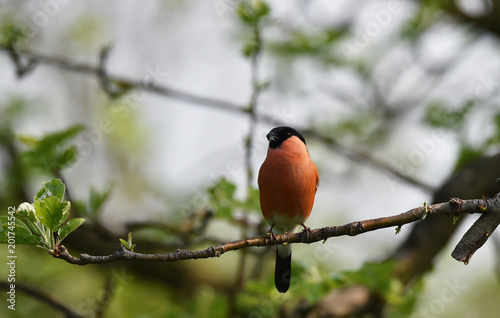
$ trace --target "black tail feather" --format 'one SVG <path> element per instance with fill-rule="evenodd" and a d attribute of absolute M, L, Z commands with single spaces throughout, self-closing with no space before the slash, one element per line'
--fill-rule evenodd
<path fill-rule="evenodd" d="M 275 280 L 275 286 L 279 292 L 284 293 L 288 290 L 290 285 L 291 271 L 291 253 L 286 257 L 284 258 L 280 256 L 277 249 L 276 254 Z"/>

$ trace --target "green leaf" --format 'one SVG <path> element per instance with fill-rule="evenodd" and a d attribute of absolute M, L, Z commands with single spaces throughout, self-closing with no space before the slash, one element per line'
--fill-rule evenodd
<path fill-rule="evenodd" d="M 72 205 L 76 211 L 78 211 L 79 215 L 81 213 L 89 214 L 88 209 L 88 207 L 86 203 L 82 201 L 74 200 L 72 201 Z"/>
<path fill-rule="evenodd" d="M 51 166 L 51 168 L 58 170 L 63 169 L 61 168 L 67 167 L 74 163 L 77 160 L 78 156 L 78 152 L 76 147 L 74 146 L 69 146 L 69 147 L 56 156 L 55 160 Z"/>
<path fill-rule="evenodd" d="M 437 12 L 437 7 L 432 5 L 421 3 L 420 7 L 415 15 L 411 18 L 407 20 L 405 24 L 402 25 L 401 30 L 401 36 L 406 39 L 411 40 L 415 40 L 419 38 L 427 29 L 435 25 L 436 20 L 441 12 Z"/>
<path fill-rule="evenodd" d="M 496 125 L 497 131 L 499 131 L 500 133 L 500 112 L 495 115 L 495 119 L 494 120 Z"/>
<path fill-rule="evenodd" d="M 122 244 L 125 242 L 124 246 L 128 249 L 128 250 L 133 251 L 136 245 L 132 243 L 132 232 L 129 232 L 127 240 L 127 242 L 121 239 L 119 240 L 123 243 Z"/>
<path fill-rule="evenodd" d="M 424 290 L 424 279 L 418 279 L 405 289 L 404 294 L 396 298 L 388 299 L 390 306 L 387 306 L 387 312 L 386 317 L 410 317 L 416 312 L 415 308 L 421 295 Z"/>
<path fill-rule="evenodd" d="M 463 125 L 468 116 L 472 113 L 472 111 L 476 105 L 474 100 L 469 100 L 464 103 L 460 108 L 456 109 L 451 109 L 445 106 L 442 102 L 436 101 L 428 105 L 424 118 L 425 123 L 433 127 L 451 130 L 459 130 Z"/>
<path fill-rule="evenodd" d="M 254 11 L 256 16 L 260 18 L 261 18 L 269 14 L 270 10 L 269 6 L 263 1 L 257 0 L 259 1 L 252 1 L 251 5 L 252 5 Z"/>
<path fill-rule="evenodd" d="M 37 193 L 34 198 L 35 201 L 49 197 L 53 196 L 57 197 L 61 201 L 63 200 L 66 188 L 64 184 L 60 179 L 54 179 L 56 178 L 49 180 L 42 183 L 42 187 Z"/>
<path fill-rule="evenodd" d="M 69 129 L 48 134 L 38 139 L 28 136 L 16 136 L 16 138 L 30 148 L 30 150 L 23 152 L 21 156 L 25 166 L 35 168 L 43 169 L 51 171 L 60 169 L 73 163 L 77 157 L 77 151 L 75 147 L 65 145 L 68 141 L 76 136 L 84 127 L 80 125 L 76 125 L 68 128 Z"/>
<path fill-rule="evenodd" d="M 84 126 L 82 125 L 74 125 L 64 130 L 51 133 L 46 135 L 41 139 L 41 143 L 46 146 L 54 146 L 59 145 L 72 139 L 78 135 L 84 128 Z"/>
<path fill-rule="evenodd" d="M 130 251 L 133 251 L 136 245 L 132 243 L 132 232 L 129 232 L 128 236 L 127 241 L 124 240 L 120 238 L 119 240 L 126 249 Z"/>
<path fill-rule="evenodd" d="M 246 2 L 242 2 L 239 6 L 237 10 L 238 15 L 241 21 L 245 24 L 249 25 L 253 25 L 255 22 L 255 17 L 253 13 L 253 11 L 249 3 Z"/>
<path fill-rule="evenodd" d="M 344 271 L 337 274 L 334 280 L 342 286 L 346 286 L 361 285 L 369 287 L 371 290 L 379 292 L 380 294 L 388 296 L 394 293 L 398 287 L 394 285 L 393 280 L 395 280 L 392 276 L 393 269 L 396 261 L 390 260 L 379 263 L 372 263 L 368 262 L 363 264 L 363 266 L 357 271 Z"/>
<path fill-rule="evenodd" d="M 120 238 L 119 239 L 119 240 L 124 247 L 129 250 L 129 247 L 128 242 Z"/>
<path fill-rule="evenodd" d="M 78 201 L 73 200 L 72 203 L 75 208 L 78 212 L 86 215 L 94 219 L 98 216 L 99 211 L 101 210 L 103 205 L 109 197 L 113 189 L 113 185 L 109 185 L 107 188 L 102 191 L 97 190 L 91 186 L 90 190 L 90 194 L 88 202 Z"/>
<path fill-rule="evenodd" d="M 266 48 L 275 54 L 287 59 L 302 57 L 311 57 L 320 63 L 322 67 L 326 65 L 341 65 L 345 64 L 345 60 L 344 53 L 339 52 L 336 48 L 343 46 L 339 42 L 348 36 L 348 28 L 330 28 L 313 32 L 306 32 L 301 29 L 293 29 L 286 34 L 276 39 L 266 41 Z"/>
<path fill-rule="evenodd" d="M 88 214 L 91 216 L 96 217 L 99 211 L 104 203 L 109 197 L 109 194 L 110 196 L 112 190 L 112 186 L 110 185 L 107 189 L 100 193 L 97 189 L 91 188 L 90 192 L 89 207 Z"/>
<path fill-rule="evenodd" d="M 494 117 L 494 122 L 496 130 L 493 136 L 489 138 L 487 142 L 487 146 L 495 145 L 496 144 L 500 143 L 500 113 L 497 113 Z"/>
<path fill-rule="evenodd" d="M 243 49 L 243 53 L 245 57 L 248 57 L 252 56 L 257 53 L 257 52 L 259 48 L 259 44 L 253 40 L 246 43 Z"/>
<path fill-rule="evenodd" d="M 424 209 L 424 213 L 421 218 L 423 220 L 425 220 L 427 216 L 429 211 L 426 202 L 424 202 L 423 205 Z"/>
<path fill-rule="evenodd" d="M 9 216 L 0 216 L 0 243 L 7 244 L 11 244 L 8 239 L 14 239 L 16 244 L 28 245 L 32 245 L 36 246 L 40 241 L 40 237 L 32 234 L 28 226 L 23 222 L 17 218 L 12 219 L 12 216 L 9 222 Z"/>
<path fill-rule="evenodd" d="M 58 232 L 59 240 L 61 241 L 74 231 L 85 222 L 85 219 L 81 218 L 74 218 L 70 220 L 65 225 L 60 228 Z"/>
<path fill-rule="evenodd" d="M 395 233 L 396 235 L 400 233 L 402 228 L 402 226 L 400 225 L 396 227 Z"/>
<path fill-rule="evenodd" d="M 8 128 L 4 126 L 11 126 L 15 121 L 17 119 L 21 116 L 27 115 L 29 109 L 31 104 L 29 100 L 20 96 L 14 95 L 6 97 L 8 98 L 3 103 L 2 108 L 0 111 L 0 124 L 4 125 L 3 129 Z M 9 130 L 13 128 L 10 127 Z"/>
<path fill-rule="evenodd" d="M 34 148 L 39 147 L 40 143 L 40 141 L 36 138 L 31 136 L 23 135 L 16 135 L 16 140 L 17 140 L 25 145 L 30 148 Z"/>
<path fill-rule="evenodd" d="M 237 9 L 237 12 L 240 19 L 244 24 L 254 27 L 256 27 L 259 23 L 265 16 L 269 14 L 270 10 L 269 6 L 263 1 L 257 0 L 249 1 L 250 2 L 245 1 L 240 4 Z"/>
<path fill-rule="evenodd" d="M 457 160 L 455 164 L 455 171 L 459 171 L 464 165 L 471 161 L 475 159 L 482 158 L 480 157 L 484 156 L 485 149 L 476 148 L 472 146 L 468 145 L 463 145 L 460 150 Z"/>
<path fill-rule="evenodd" d="M 246 199 L 243 201 L 235 198 L 236 189 L 236 185 L 225 178 L 221 178 L 211 187 L 207 189 L 210 204 L 214 211 L 216 216 L 223 219 L 232 219 L 233 211 L 240 209 L 247 211 L 260 211 L 260 207 L 259 190 L 256 188 L 252 188 L 248 190 Z"/>
<path fill-rule="evenodd" d="M 209 201 L 215 212 L 217 216 L 222 218 L 229 219 L 232 217 L 232 213 L 234 208 L 238 205 L 238 201 L 234 197 L 236 186 L 225 178 L 221 178 L 215 185 L 211 187 L 207 190 L 209 197 Z"/>
<path fill-rule="evenodd" d="M 260 193 L 258 188 L 250 188 L 248 192 L 246 201 L 245 202 L 243 207 L 248 211 L 253 211 L 260 212 Z"/>
<path fill-rule="evenodd" d="M 0 215 L 0 225 L 2 229 L 2 232 L 14 232 L 19 235 L 24 234 L 31 234 L 31 232 L 28 226 L 23 222 L 17 218 L 9 216 L 2 215 L 1 217 Z M 10 227 L 14 227 L 14 231 L 11 231 L 13 230 L 8 228 Z"/>
<path fill-rule="evenodd" d="M 25 33 L 24 33 L 22 28 L 18 25 L 13 22 L 8 22 L 3 24 L 0 28 L 0 44 L 4 46 L 10 46 L 14 44 L 16 42 L 20 40 L 25 38 Z"/>
<path fill-rule="evenodd" d="M 70 202 L 66 201 L 61 202 L 58 197 L 52 196 L 47 198 L 38 200 L 35 201 L 35 212 L 37 217 L 40 221 L 45 226 L 53 231 L 55 231 L 59 228 L 69 215 L 69 211 L 71 206 Z"/>
<path fill-rule="evenodd" d="M 41 233 L 39 228 L 35 225 L 35 223 L 28 219 L 26 219 L 26 223 L 30 229 L 32 233 L 37 235 L 42 236 L 42 233 Z M 37 221 L 39 225 L 40 222 Z"/>
<path fill-rule="evenodd" d="M 36 246 L 40 243 L 41 239 L 39 236 L 28 234 L 21 234 L 17 235 L 16 233 L 15 240 L 15 244 Z M 8 244 L 9 238 L 9 237 L 5 235 L 5 232 L 0 232 L 0 243 L 4 244 Z"/>

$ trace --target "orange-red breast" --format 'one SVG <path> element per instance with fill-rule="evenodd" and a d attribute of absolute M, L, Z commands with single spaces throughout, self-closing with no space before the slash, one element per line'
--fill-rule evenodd
<path fill-rule="evenodd" d="M 264 217 L 271 226 L 271 230 L 276 234 L 293 233 L 300 224 L 305 227 L 304 223 L 310 215 L 315 199 L 315 194 L 319 184 L 319 176 L 316 166 L 309 156 L 304 137 L 293 128 L 282 126 L 272 129 L 266 136 L 269 142 L 269 146 L 266 158 L 260 169 L 258 179 L 261 209 Z M 275 284 L 278 291 L 283 293 L 287 291 L 290 285 L 291 271 L 291 245 L 277 245 L 275 276 Z"/>

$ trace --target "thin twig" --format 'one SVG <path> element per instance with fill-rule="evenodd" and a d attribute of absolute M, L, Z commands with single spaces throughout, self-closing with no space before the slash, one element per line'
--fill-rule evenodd
<path fill-rule="evenodd" d="M 203 97 L 167 87 L 158 85 L 158 83 L 132 79 L 120 76 L 112 75 L 106 72 L 102 72 L 101 66 L 96 66 L 86 63 L 80 63 L 63 59 L 63 58 L 36 53 L 26 50 L 9 48 L 0 44 L 0 51 L 4 51 L 12 55 L 12 50 L 20 57 L 24 57 L 28 60 L 33 62 L 34 67 L 39 64 L 43 64 L 56 67 L 68 71 L 83 74 L 97 76 L 102 83 L 104 75 L 104 82 L 115 83 L 122 87 L 146 91 L 187 102 L 193 104 L 209 106 L 218 109 L 242 114 L 246 113 L 245 106 L 214 98 L 208 97 Z M 101 61 L 102 59 L 102 51 L 101 53 Z M 17 65 L 14 60 L 14 64 Z"/>
<path fill-rule="evenodd" d="M 378 170 L 389 173 L 391 175 L 414 186 L 416 186 L 427 192 L 431 193 L 435 191 L 435 188 L 424 182 L 403 174 L 388 164 L 374 158 L 368 154 L 361 151 L 348 148 L 340 144 L 332 137 L 326 136 L 311 129 L 305 128 L 300 130 L 305 135 L 310 136 L 330 146 L 334 150 L 355 161 L 360 162 Z"/>
<path fill-rule="evenodd" d="M 253 40 L 256 46 L 255 50 L 250 58 L 252 92 L 250 98 L 247 111 L 250 117 L 249 129 L 245 144 L 245 161 L 247 181 L 247 196 L 250 196 L 253 186 L 254 180 L 254 175 L 252 161 L 255 131 L 257 123 L 257 113 L 258 99 L 263 88 L 259 76 L 259 61 L 261 56 L 263 43 L 262 41 L 260 25 L 258 24 L 253 27 Z M 248 256 L 248 249 L 243 249 L 239 255 L 238 266 L 234 287 L 228 297 L 229 308 L 228 313 L 228 317 L 232 317 L 236 312 L 236 304 L 237 296 L 244 286 L 246 265 Z M 244 221 L 241 225 L 241 239 L 245 238 L 248 232 L 248 228 L 246 223 L 246 216 L 243 216 Z"/>
<path fill-rule="evenodd" d="M 99 318 L 104 317 L 104 313 L 106 309 L 109 305 L 113 297 L 115 290 L 116 284 L 116 280 L 113 276 L 107 279 L 104 289 L 105 293 L 104 291 L 103 297 L 99 297 L 96 304 L 96 308 L 95 315 L 94 317 Z"/>
<path fill-rule="evenodd" d="M 36 67 L 38 63 L 36 59 L 32 58 L 27 58 L 27 62 L 23 64 L 21 53 L 20 55 L 15 47 L 15 43 L 11 44 L 6 47 L 3 47 L 8 53 L 15 66 L 16 70 L 16 73 L 17 77 L 21 78 L 26 75 L 30 72 Z"/>
<path fill-rule="evenodd" d="M 456 216 L 465 213 L 485 213 L 484 206 L 485 200 L 479 199 L 467 200 L 453 199 L 448 202 L 435 204 L 430 206 L 415 208 L 403 213 L 391 216 L 354 222 L 339 226 L 325 227 L 312 230 L 308 233 L 301 232 L 299 233 L 276 235 L 276 239 L 265 236 L 251 238 L 224 243 L 201 250 L 183 250 L 179 249 L 175 252 L 164 254 L 144 254 L 130 251 L 120 244 L 118 250 L 111 255 L 101 256 L 93 256 L 81 253 L 79 257 L 72 256 L 63 245 L 58 250 L 50 251 L 51 254 L 72 264 L 81 265 L 111 263 L 117 261 L 150 261 L 173 262 L 183 260 L 219 257 L 226 252 L 254 246 L 270 246 L 279 244 L 298 243 L 304 243 L 308 244 L 320 241 L 325 241 L 329 238 L 348 235 L 353 236 L 363 233 L 389 227 L 399 226 L 421 220 L 424 216 L 429 217 L 436 215 Z M 489 207 L 500 208 L 500 196 L 499 195 L 486 201 Z"/>
<path fill-rule="evenodd" d="M 107 73 L 106 67 L 109 56 L 111 50 L 111 46 L 106 46 L 101 49 L 99 57 L 98 73 L 97 74 L 99 78 L 102 88 L 110 97 L 115 98 L 120 96 L 125 93 L 129 89 L 121 88 L 117 85 L 114 86 Z M 129 87 L 125 85 L 121 87 Z"/>
<path fill-rule="evenodd" d="M 259 62 L 262 49 L 262 40 L 259 26 L 256 26 L 254 30 L 254 40 L 256 44 L 256 48 L 251 57 L 251 71 L 252 91 L 248 107 L 248 112 L 250 116 L 250 126 L 246 146 L 246 157 L 247 179 L 247 184 L 249 191 L 253 182 L 252 158 L 253 142 L 253 137 L 255 133 L 255 127 L 257 123 L 257 102 L 262 89 L 262 84 L 260 83 L 259 72 Z"/>
<path fill-rule="evenodd" d="M 255 116 L 257 121 L 278 125 L 285 125 L 287 124 L 276 119 L 275 117 L 263 114 L 258 114 L 254 111 L 250 112 L 248 108 L 243 105 L 215 98 L 195 95 L 190 93 L 164 86 L 159 85 L 158 83 L 141 81 L 114 75 L 102 71 L 102 66 L 96 66 L 86 63 L 79 63 L 52 56 L 36 53 L 26 50 L 10 48 L 0 45 L 0 51 L 7 52 L 11 57 L 14 53 L 17 59 L 13 59 L 14 64 L 18 73 L 26 74 L 28 65 L 30 72 L 36 65 L 43 64 L 53 66 L 67 71 L 96 76 L 100 81 L 100 83 L 114 83 L 124 91 L 134 89 L 155 93 L 170 98 L 186 102 L 195 105 L 202 105 L 237 114 Z M 338 143 L 331 136 L 327 136 L 317 132 L 309 131 L 310 135 L 316 139 L 326 142 L 333 150 L 359 163 L 366 164 L 379 170 L 387 172 L 391 175 L 408 183 L 418 187 L 428 192 L 435 190 L 430 186 L 416 179 L 406 176 L 382 161 L 374 159 L 369 155 L 355 149 L 351 149 Z M 22 56 L 29 61 L 27 66 L 23 66 L 18 62 Z M 103 90 L 109 93 L 105 86 Z M 303 132 L 308 129 L 298 129 Z"/>

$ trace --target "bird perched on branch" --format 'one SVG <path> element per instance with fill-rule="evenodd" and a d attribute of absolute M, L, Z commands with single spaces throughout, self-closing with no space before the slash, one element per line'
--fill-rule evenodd
<path fill-rule="evenodd" d="M 270 234 L 274 235 L 294 232 L 299 225 L 303 225 L 305 232 L 309 230 L 304 224 L 311 212 L 315 198 L 315 194 L 319 184 L 319 176 L 316 166 L 309 155 L 304 137 L 293 128 L 283 126 L 272 129 L 266 136 L 269 142 L 267 156 L 259 171 L 258 181 L 260 192 L 260 202 L 263 215 L 267 222 L 271 225 Z M 275 284 L 278 291 L 283 293 L 289 290 L 291 274 L 291 245 L 277 245 L 275 276 Z"/>

